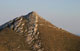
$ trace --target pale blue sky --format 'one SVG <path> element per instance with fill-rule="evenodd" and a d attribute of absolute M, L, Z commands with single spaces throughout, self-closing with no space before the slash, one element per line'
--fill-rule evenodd
<path fill-rule="evenodd" d="M 52 23 L 58 27 L 60 27 L 75 34 L 79 34 L 78 35 L 80 34 L 80 26 L 79 28 L 80 24 L 80 0 L 0 0 L 0 25 L 3 24 L 8 21 L 14 18 L 19 16 L 24 15 L 32 11 L 36 11 L 39 15 L 48 20 Z"/>

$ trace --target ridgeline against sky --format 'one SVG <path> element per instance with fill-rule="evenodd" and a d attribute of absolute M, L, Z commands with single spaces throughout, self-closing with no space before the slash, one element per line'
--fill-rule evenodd
<path fill-rule="evenodd" d="M 18 17 L 8 22 L 7 22 L 4 24 L 0 26 L 0 50 L 3 51 L 80 51 L 80 37 L 73 34 L 61 28 L 59 28 L 52 24 L 46 20 L 44 19 L 35 12 L 30 12 L 29 14 Z"/>
<path fill-rule="evenodd" d="M 31 11 L 36 11 L 37 12 L 46 19 L 50 21 L 51 23 L 56 25 L 57 26 L 62 28 L 66 30 L 76 34 L 80 34 L 80 30 L 79 32 L 80 28 L 79 29 L 80 24 L 79 21 L 80 23 L 80 0 L 34 0 L 36 1 L 32 0 L 0 0 L 0 25 L 1 25 L 6 22 L 13 19 L 14 18 L 25 14 Z"/>

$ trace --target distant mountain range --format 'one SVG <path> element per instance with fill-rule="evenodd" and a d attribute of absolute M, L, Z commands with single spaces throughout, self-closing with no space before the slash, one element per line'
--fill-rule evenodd
<path fill-rule="evenodd" d="M 62 29 L 63 28 L 59 28 L 54 25 L 51 24 L 51 23 L 44 19 L 35 12 L 33 11 L 29 13 L 29 14 L 15 18 L 16 19 L 11 20 L 0 26 L 0 51 L 80 51 L 80 37 L 73 34 L 67 31 Z"/>

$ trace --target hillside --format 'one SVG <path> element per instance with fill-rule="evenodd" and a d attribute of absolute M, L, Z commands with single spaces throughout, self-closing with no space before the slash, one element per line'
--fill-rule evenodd
<path fill-rule="evenodd" d="M 44 46 L 46 50 L 44 51 L 80 51 L 80 37 L 79 37 L 75 35 L 60 28 L 56 27 L 50 23 L 45 21 L 45 20 L 41 18 L 40 20 L 39 18 L 39 24 L 43 24 L 41 25 L 39 25 L 39 29 L 41 38 Z"/>
<path fill-rule="evenodd" d="M 29 14 L 22 16 L 16 18 L 6 23 L 1 26 L 0 27 L 0 51 L 80 51 L 80 37 L 73 34 L 67 31 L 62 29 L 63 28 L 59 28 L 54 25 L 53 25 L 49 22 L 44 19 L 36 13 L 34 12 L 30 12 Z"/>

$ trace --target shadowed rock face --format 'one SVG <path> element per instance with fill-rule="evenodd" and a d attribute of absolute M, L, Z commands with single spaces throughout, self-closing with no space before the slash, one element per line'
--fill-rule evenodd
<path fill-rule="evenodd" d="M 70 33 L 64 30 L 53 25 L 44 19 L 40 17 L 37 13 L 33 12 L 30 12 L 30 13 L 24 16 L 21 16 L 14 19 L 8 22 L 1 26 L 0 27 L 0 51 L 80 51 L 80 37 L 77 36 L 72 34 L 73 33 Z"/>

